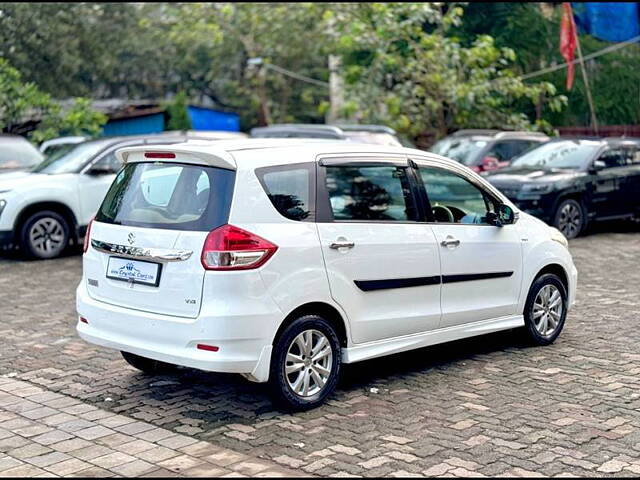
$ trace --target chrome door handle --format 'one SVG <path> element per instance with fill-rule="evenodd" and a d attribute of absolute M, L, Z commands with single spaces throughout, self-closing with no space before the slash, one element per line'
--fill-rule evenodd
<path fill-rule="evenodd" d="M 456 247 L 460 245 L 460 240 L 454 238 L 450 236 L 449 235 L 446 239 L 441 242 L 442 247 Z"/>
<path fill-rule="evenodd" d="M 356 245 L 355 244 L 354 242 L 344 241 L 337 241 L 330 244 L 329 247 L 332 249 L 348 248 L 352 248 Z"/>

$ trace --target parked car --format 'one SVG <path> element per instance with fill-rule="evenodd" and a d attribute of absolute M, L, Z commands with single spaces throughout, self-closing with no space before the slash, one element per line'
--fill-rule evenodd
<path fill-rule="evenodd" d="M 89 342 L 122 351 L 125 360 L 148 375 L 165 370 L 171 364 L 218 372 L 238 373 L 255 382 L 270 382 L 276 400 L 289 408 L 302 409 L 318 406 L 334 390 L 342 364 L 358 361 L 496 331 L 519 327 L 534 344 L 547 345 L 558 337 L 575 297 L 577 276 L 564 235 L 516 208 L 509 200 L 477 174 L 455 162 L 422 151 L 389 146 L 299 140 L 220 141 L 206 145 L 155 145 L 122 148 L 117 155 L 124 165 L 102 203 L 85 240 L 82 278 L 77 289 L 78 334 Z"/>
<path fill-rule="evenodd" d="M 348 139 L 358 142 L 392 146 L 409 146 L 409 141 L 403 138 L 405 145 L 398 136 L 396 131 L 389 127 L 381 125 L 359 124 L 339 124 L 335 125 L 342 130 Z"/>
<path fill-rule="evenodd" d="M 513 161 L 510 167 L 487 175 L 487 179 L 523 210 L 558 228 L 568 238 L 574 238 L 580 234 L 589 222 L 597 220 L 628 218 L 640 215 L 640 139 L 607 138 L 603 139 L 573 138 L 557 138 L 526 153 Z"/>
<path fill-rule="evenodd" d="M 536 132 L 520 132 L 485 130 L 461 130 L 441 140 L 431 147 L 430 151 L 458 161 L 477 172 L 491 171 L 508 166 L 512 159 L 529 149 L 549 140 L 549 137 L 544 134 Z"/>
<path fill-rule="evenodd" d="M 249 137 L 246 133 L 235 131 L 210 130 L 176 130 L 172 131 L 165 131 L 160 134 L 167 135 L 181 135 L 194 136 L 200 138 L 207 138 L 213 140 L 221 140 L 245 138 Z"/>
<path fill-rule="evenodd" d="M 275 124 L 265 127 L 255 127 L 250 132 L 250 136 L 254 138 L 313 138 L 324 139 L 345 140 L 363 143 L 386 145 L 395 146 L 410 145 L 409 141 L 405 139 L 401 140 L 392 128 L 381 125 L 343 124 L 337 125 L 315 124 Z"/>
<path fill-rule="evenodd" d="M 43 160 L 43 156 L 28 140 L 21 136 L 5 134 L 0 134 L 0 174 L 11 171 L 24 170 L 31 168 L 39 163 Z"/>
<path fill-rule="evenodd" d="M 27 256 L 40 259 L 58 257 L 72 240 L 77 243 L 83 236 L 89 221 L 95 213 L 121 165 L 115 154 L 116 149 L 123 146 L 162 143 L 182 142 L 188 137 L 148 135 L 97 139 L 77 144 L 69 151 L 52 155 L 29 171 L 0 174 L 0 243 L 3 247 L 19 245 Z"/>
<path fill-rule="evenodd" d="M 74 147 L 77 144 L 88 140 L 88 137 L 84 136 L 65 136 L 48 140 L 41 143 L 39 148 L 40 152 L 46 156 L 50 156 L 55 153 L 62 151 L 68 151 Z"/>

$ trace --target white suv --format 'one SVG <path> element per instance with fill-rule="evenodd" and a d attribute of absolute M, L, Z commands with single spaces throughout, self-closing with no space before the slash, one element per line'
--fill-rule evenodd
<path fill-rule="evenodd" d="M 126 164 L 113 183 L 91 226 L 85 245 L 83 276 L 77 290 L 78 334 L 87 341 L 121 351 L 130 365 L 150 374 L 174 364 L 210 371 L 240 373 L 253 382 L 269 382 L 279 402 L 299 410 L 317 406 L 334 390 L 342 363 L 349 363 L 491 332 L 519 327 L 535 344 L 548 345 L 559 335 L 576 294 L 577 274 L 564 237 L 556 230 L 517 209 L 501 193 L 468 168 L 437 155 L 411 149 L 328 141 L 248 140 L 119 149 L 118 154 Z"/>

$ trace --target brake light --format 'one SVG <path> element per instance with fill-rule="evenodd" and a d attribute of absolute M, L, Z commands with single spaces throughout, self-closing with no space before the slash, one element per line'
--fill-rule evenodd
<path fill-rule="evenodd" d="M 219 347 L 205 344 L 197 344 L 197 349 L 198 349 L 215 352 L 219 351 Z"/>
<path fill-rule="evenodd" d="M 266 262 L 276 251 L 278 247 L 272 243 L 254 234 L 233 225 L 223 225 L 209 233 L 204 243 L 201 259 L 202 266 L 208 270 L 242 270 L 258 268 Z"/>
<path fill-rule="evenodd" d="M 94 220 L 92 217 L 87 227 L 87 230 L 85 234 L 83 246 L 83 253 L 86 253 L 88 249 L 90 241 L 90 237 L 92 224 Z"/>
<path fill-rule="evenodd" d="M 175 153 L 167 152 L 145 152 L 144 154 L 145 158 L 158 158 L 171 159 L 176 158 L 176 157 Z"/>

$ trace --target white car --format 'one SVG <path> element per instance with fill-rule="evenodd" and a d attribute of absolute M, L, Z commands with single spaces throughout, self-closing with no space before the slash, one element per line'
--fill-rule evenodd
<path fill-rule="evenodd" d="M 456 162 L 426 152 L 403 148 L 329 141 L 255 140 L 215 142 L 208 146 L 176 145 L 123 148 L 117 154 L 126 164 L 113 183 L 86 236 L 82 278 L 77 290 L 78 334 L 89 342 L 121 351 L 127 362 L 146 373 L 162 372 L 170 364 L 217 372 L 235 372 L 255 382 L 270 382 L 277 401 L 296 410 L 318 406 L 334 389 L 342 363 L 350 363 L 477 335 L 519 327 L 536 345 L 550 344 L 559 335 L 576 294 L 577 274 L 565 238 L 556 230 L 520 211 L 480 176 Z"/>
<path fill-rule="evenodd" d="M 68 145 L 66 149 L 56 152 L 28 171 L 24 171 L 0 174 L 0 247 L 19 245 L 26 255 L 39 259 L 58 257 L 72 240 L 76 243 L 81 240 L 90 220 L 95 214 L 121 165 L 114 151 L 124 146 L 158 143 L 184 142 L 189 136 L 146 135 L 140 136 L 105 138 L 80 143 L 76 145 Z"/>

